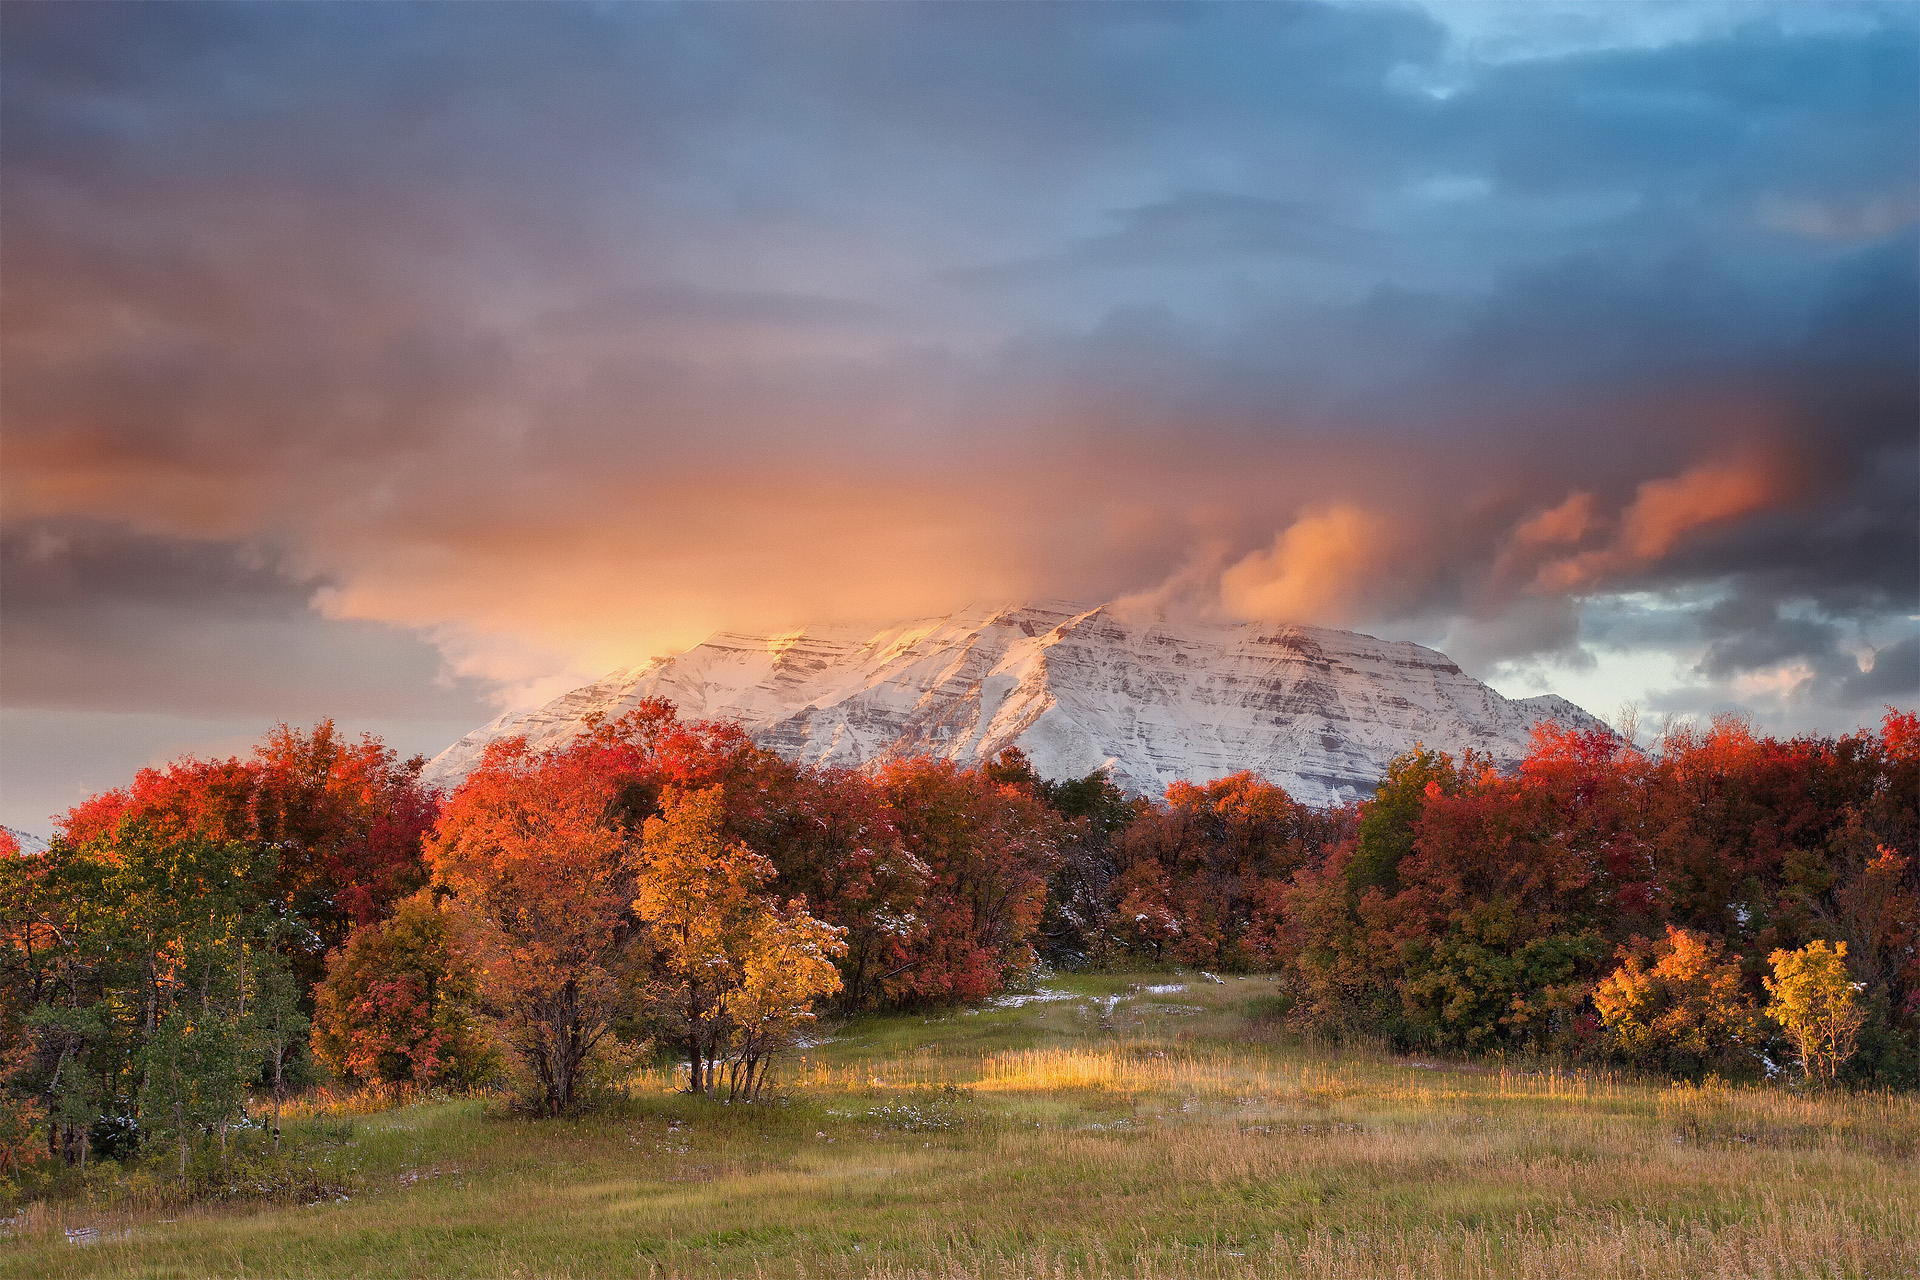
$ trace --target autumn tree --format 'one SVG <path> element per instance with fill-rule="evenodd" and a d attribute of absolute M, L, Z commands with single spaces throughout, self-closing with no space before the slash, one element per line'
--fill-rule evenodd
<path fill-rule="evenodd" d="M 1747 996 L 1738 960 L 1727 954 L 1721 944 L 1703 934 L 1669 925 L 1664 940 L 1655 946 L 1643 942 L 1620 949 L 1621 964 L 1597 985 L 1592 998 L 1615 1051 L 1632 1061 L 1691 1074 L 1713 1071 L 1729 1076 L 1750 1075 L 1758 1064 L 1754 1054 L 1762 1039 L 1759 1016 Z"/>
<path fill-rule="evenodd" d="M 418 781 L 421 759 L 403 760 L 371 734 L 350 740 L 328 719 L 306 731 L 277 725 L 246 759 L 206 760 L 183 758 L 165 766 L 141 770 L 129 786 L 97 795 L 68 811 L 60 833 L 75 846 L 111 833 L 123 819 L 137 818 L 156 831 L 252 845 L 272 859 L 272 899 L 283 916 L 304 926 L 283 942 L 305 985 L 319 979 L 323 956 L 355 926 L 381 918 L 397 900 L 425 882 L 420 846 L 437 813 L 437 799 Z"/>
<path fill-rule="evenodd" d="M 1272 913 L 1280 907 L 1280 892 L 1287 880 L 1316 860 L 1349 823 L 1351 814 L 1343 809 L 1316 811 L 1295 802 L 1282 787 L 1244 770 L 1203 784 L 1176 782 L 1168 786 L 1164 805 L 1147 807 L 1129 823 L 1117 847 L 1119 871 L 1112 883 L 1114 933 L 1122 943 L 1191 964 L 1244 968 L 1259 966 L 1274 940 Z"/>
<path fill-rule="evenodd" d="M 839 965 L 843 981 L 837 1003 L 845 1011 L 881 1007 L 896 990 L 895 984 L 916 965 L 916 945 L 927 936 L 932 923 L 925 899 L 933 880 L 931 868 L 904 843 L 873 780 L 850 770 L 804 768 L 782 762 L 773 775 L 764 815 L 746 831 L 748 844 L 764 852 L 775 866 L 784 892 L 805 898 L 811 914 L 845 931 L 846 952 Z"/>
<path fill-rule="evenodd" d="M 923 758 L 893 761 L 876 771 L 875 780 L 904 846 L 927 866 L 931 879 L 924 899 L 929 928 L 890 985 L 890 993 L 903 1002 L 942 1002 L 981 998 L 1029 975 L 1039 961 L 1033 942 L 1044 910 L 1048 880 L 1066 832 L 1062 818 L 1019 782 L 994 782 L 982 772 Z"/>
<path fill-rule="evenodd" d="M 1171 957 L 1186 931 L 1180 915 L 1173 905 L 1166 872 L 1158 860 L 1143 857 L 1122 872 L 1112 887 L 1117 899 L 1110 914 L 1110 934 L 1127 952 L 1157 963 Z"/>
<path fill-rule="evenodd" d="M 693 792 L 667 792 L 661 815 L 646 821 L 637 864 L 638 890 L 634 905 L 657 951 L 648 999 L 671 1023 L 689 1052 L 689 1090 L 710 1095 L 720 1086 L 719 1064 L 732 1062 L 731 1091 L 751 1096 L 758 1092 L 766 1062 L 812 1014 L 811 1001 L 840 989 L 841 980 L 831 961 L 845 952 L 844 930 L 808 916 L 803 899 L 781 907 L 763 892 L 778 874 L 770 859 L 724 836 L 724 799 L 719 787 Z"/>
<path fill-rule="evenodd" d="M 1458 794 L 1466 778 L 1452 756 L 1417 744 L 1388 763 L 1387 772 L 1371 799 L 1362 807 L 1355 849 L 1347 864 L 1347 881 L 1356 895 L 1374 887 L 1390 893 L 1397 889 L 1398 867 L 1413 852 L 1414 828 L 1429 798 Z"/>
<path fill-rule="evenodd" d="M 494 745 L 462 788 L 451 799 L 426 849 L 435 887 L 451 897 L 476 950 L 482 1008 L 534 1081 L 534 1106 L 551 1116 L 574 1108 L 588 1059 L 627 1007 L 640 960 L 628 835 L 615 818 L 622 778 L 599 767 L 600 751 L 593 743 L 543 753 L 514 738 Z"/>
<path fill-rule="evenodd" d="M 276 890 L 286 909 L 315 928 L 324 951 L 336 946 L 353 927 L 378 921 L 402 898 L 426 882 L 420 847 L 438 812 L 437 799 L 418 782 L 422 759 L 404 760 L 371 734 L 350 740 L 328 719 L 305 732 L 280 724 L 255 750 L 250 765 L 255 777 L 249 812 L 251 837 L 276 849 Z"/>
<path fill-rule="evenodd" d="M 758 1099 L 764 1090 L 768 1070 L 776 1056 L 794 1046 L 802 1031 L 817 1020 L 814 1002 L 839 990 L 841 979 L 833 961 L 847 951 L 843 930 L 809 915 L 802 899 L 778 907 L 770 902 L 751 932 L 738 986 L 723 997 L 722 1014 L 728 1031 L 724 1051 L 730 1097 Z"/>
<path fill-rule="evenodd" d="M 1770 997 L 1765 1013 L 1783 1029 L 1793 1045 L 1806 1080 L 1820 1086 L 1833 1085 L 1843 1064 L 1852 1056 L 1865 1015 L 1857 995 L 1857 985 L 1846 968 L 1847 944 L 1816 940 L 1796 950 L 1776 950 L 1768 957 L 1773 973 L 1763 980 Z"/>
<path fill-rule="evenodd" d="M 359 928 L 329 958 L 326 978 L 315 991 L 314 1052 L 340 1079 L 406 1092 L 433 1087 L 475 1085 L 491 1075 L 498 1065 L 474 1018 L 479 994 L 478 967 L 460 927 L 461 918 L 422 892 L 402 901 L 389 919 Z"/>

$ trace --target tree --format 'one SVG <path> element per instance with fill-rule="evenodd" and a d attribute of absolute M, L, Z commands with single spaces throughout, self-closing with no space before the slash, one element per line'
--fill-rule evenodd
<path fill-rule="evenodd" d="M 638 891 L 633 905 L 657 950 L 648 1001 L 665 1015 L 689 1050 L 689 1091 L 711 1094 L 720 1086 L 717 1065 L 731 1057 L 738 1069 L 730 1088 L 756 1094 L 763 1064 L 798 1024 L 811 1018 L 811 999 L 840 990 L 841 979 L 830 961 L 845 952 L 844 930 L 808 916 L 801 900 L 780 911 L 762 891 L 778 874 L 771 860 L 725 835 L 724 793 L 717 788 L 663 794 L 663 812 L 645 823 L 638 862 Z"/>
<path fill-rule="evenodd" d="M 323 957 L 353 926 L 382 918 L 396 901 L 425 882 L 420 843 L 437 814 L 437 798 L 418 783 L 422 759 L 403 760 L 372 735 L 348 741 L 329 719 L 304 732 L 281 723 L 257 746 L 249 760 L 179 759 L 160 769 L 142 769 L 128 787 L 95 795 L 67 813 L 60 832 L 74 846 L 109 835 L 127 818 L 139 819 L 157 832 L 251 845 L 272 858 L 271 898 L 285 918 L 303 927 L 283 931 L 281 942 L 305 986 L 319 979 Z"/>
<path fill-rule="evenodd" d="M 304 733 L 281 723 L 255 750 L 250 766 L 255 778 L 249 803 L 250 836 L 278 849 L 277 891 L 287 910 L 317 930 L 324 951 L 337 945 L 351 928 L 378 920 L 400 899 L 425 883 L 420 845 L 437 816 L 437 800 L 417 781 L 423 759 L 403 760 L 371 734 L 350 741 L 327 719 Z"/>
<path fill-rule="evenodd" d="M 1457 912 L 1438 937 L 1417 937 L 1402 945 L 1404 972 L 1401 986 L 1407 1026 L 1415 1038 L 1444 1047 L 1480 1051 L 1546 1047 L 1558 1038 L 1587 996 L 1581 972 L 1604 948 L 1594 932 L 1544 929 L 1508 898 L 1496 897 Z"/>
<path fill-rule="evenodd" d="M 1731 1076 L 1751 1073 L 1761 1036 L 1760 1020 L 1745 992 L 1738 959 L 1727 955 L 1720 943 L 1703 934 L 1669 925 L 1663 942 L 1654 947 L 1643 943 L 1620 948 L 1621 965 L 1597 985 L 1592 998 L 1614 1051 L 1630 1060 L 1692 1074 L 1713 1070 Z"/>
<path fill-rule="evenodd" d="M 173 1139 L 183 1176 L 195 1137 L 214 1131 L 224 1144 L 228 1125 L 244 1110 L 244 1081 L 257 1073 L 245 1034 L 252 977 L 272 950 L 277 921 L 265 901 L 272 879 L 272 854 L 247 843 L 211 839 L 128 816 L 78 849 L 61 839 L 44 855 L 42 892 L 65 907 L 48 919 L 55 943 L 48 957 L 42 1003 L 28 1021 L 35 1052 L 26 1074 L 48 1101 L 50 1140 L 58 1153 L 77 1163 L 89 1154 L 89 1131 L 104 1120 L 138 1117 L 139 1131 Z"/>
<path fill-rule="evenodd" d="M 445 1085 L 479 1084 L 498 1065 L 475 1022 L 479 970 L 455 913 L 444 909 L 425 891 L 402 901 L 388 920 L 358 928 L 328 959 L 327 977 L 315 990 L 314 1052 L 321 1062 L 342 1079 L 407 1092 Z"/>
<path fill-rule="evenodd" d="M 1116 878 L 1113 888 L 1119 898 L 1110 917 L 1115 938 L 1130 952 L 1158 962 L 1181 940 L 1184 932 L 1182 921 L 1172 905 L 1165 871 L 1157 860 L 1141 859 Z"/>
<path fill-rule="evenodd" d="M 249 1012 L 249 1032 L 255 1056 L 264 1060 L 272 1104 L 271 1141 L 277 1152 L 281 1137 L 281 1115 L 288 1084 L 289 1067 L 309 1031 L 310 1021 L 300 1007 L 298 983 L 291 969 L 279 955 L 265 954 L 256 970 Z"/>
<path fill-rule="evenodd" d="M 1816 940 L 1796 950 L 1776 950 L 1768 957 L 1774 973 L 1763 980 L 1771 997 L 1765 1012 L 1788 1034 L 1807 1080 L 1819 1086 L 1833 1084 L 1842 1065 L 1852 1056 L 1865 1015 L 1857 996 L 1857 986 L 1846 968 L 1847 943 Z"/>
<path fill-rule="evenodd" d="M 931 878 L 924 905 L 929 927 L 890 986 L 890 994 L 905 1003 L 979 999 L 1029 975 L 1039 960 L 1032 944 L 1044 910 L 1048 880 L 1066 833 L 1065 823 L 1022 782 L 994 783 L 982 771 L 962 769 L 951 762 L 919 758 L 889 762 L 876 773 L 876 783 L 904 845 L 928 868 Z"/>
<path fill-rule="evenodd" d="M 842 929 L 807 915 L 803 899 L 766 911 L 754 927 L 740 971 L 740 984 L 723 998 L 722 1012 L 729 1031 L 724 1053 L 727 1062 L 729 1096 L 755 1100 L 762 1094 L 772 1059 L 793 1045 L 801 1029 L 816 1020 L 813 1002 L 840 989 L 841 980 L 833 960 L 847 951 Z"/>
<path fill-rule="evenodd" d="M 892 985 L 915 966 L 915 947 L 930 930 L 926 899 L 933 877 L 927 865 L 906 847 L 871 779 L 849 770 L 807 768 L 782 762 L 762 820 L 754 824 L 745 843 L 766 853 L 776 867 L 785 892 L 806 898 L 810 913 L 845 930 L 846 953 L 840 964 L 843 982 L 837 1003 L 848 1011 L 873 1008 L 886 1002 Z"/>
<path fill-rule="evenodd" d="M 1356 848 L 1347 865 L 1347 879 L 1355 895 L 1376 887 L 1390 893 L 1397 889 L 1399 865 L 1413 851 L 1414 826 L 1429 798 L 1459 793 L 1464 774 L 1450 755 L 1418 745 L 1393 759 L 1373 798 L 1362 808 Z"/>
<path fill-rule="evenodd" d="M 623 778 L 601 766 L 600 748 L 591 741 L 558 751 L 536 752 L 514 738 L 494 745 L 465 785 L 452 797 L 426 849 L 436 888 L 452 897 L 452 907 L 465 921 L 478 958 L 481 1007 L 535 1082 L 534 1106 L 544 1115 L 558 1115 L 574 1107 L 585 1063 L 628 1005 L 639 962 L 628 834 L 613 820 Z"/>

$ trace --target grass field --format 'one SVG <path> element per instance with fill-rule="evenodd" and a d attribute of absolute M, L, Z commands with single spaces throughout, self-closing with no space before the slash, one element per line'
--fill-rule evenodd
<path fill-rule="evenodd" d="M 677 1096 L 665 1073 L 640 1076 L 627 1100 L 572 1122 L 514 1120 L 483 1100 L 423 1103 L 372 1114 L 308 1113 L 291 1124 L 301 1178 L 237 1190 L 233 1202 L 169 1209 L 158 1191 L 103 1179 L 83 1198 L 28 1207 L 0 1249 L 0 1276 L 521 1277 L 1047 1277 L 1543 1277 L 1897 1277 L 1920 1273 L 1920 1099 L 1879 1093 L 1807 1098 L 1782 1089 L 1697 1089 L 1588 1073 L 1508 1071 L 1301 1045 L 1258 1016 L 1269 988 L 1259 980 L 1102 976 L 1049 979 L 1039 999 L 983 1011 L 861 1021 L 788 1067 L 783 1101 L 735 1108 Z"/>

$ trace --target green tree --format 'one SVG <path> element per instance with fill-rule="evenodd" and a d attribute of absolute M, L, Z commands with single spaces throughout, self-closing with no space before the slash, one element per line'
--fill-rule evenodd
<path fill-rule="evenodd" d="M 107 1118 L 137 1120 L 140 1131 L 174 1140 L 184 1170 L 196 1135 L 216 1132 L 224 1145 L 228 1125 L 243 1113 L 245 1081 L 256 1075 L 262 1062 L 252 1054 L 248 1001 L 259 966 L 269 961 L 279 925 L 264 892 L 272 880 L 272 852 L 255 846 L 162 829 L 130 817 L 76 848 L 61 840 L 44 857 L 42 892 L 58 909 L 48 916 L 41 1005 L 28 1022 L 34 1053 L 27 1075 L 47 1101 L 52 1144 L 71 1163 L 86 1159 L 89 1129 Z"/>
<path fill-rule="evenodd" d="M 1402 995 L 1409 1027 L 1416 1039 L 1446 1047 L 1478 1051 L 1545 1047 L 1568 1025 L 1587 994 L 1582 969 L 1605 950 L 1598 935 L 1590 931 L 1532 932 L 1532 924 L 1510 899 L 1494 899 L 1457 912 L 1446 932 L 1436 939 L 1405 943 Z"/>
<path fill-rule="evenodd" d="M 1363 808 L 1355 851 L 1347 864 L 1346 873 L 1351 892 L 1357 896 L 1374 887 L 1390 895 L 1398 889 L 1398 868 L 1414 848 L 1414 828 L 1430 795 L 1456 795 L 1462 788 L 1464 770 L 1450 755 L 1418 745 L 1393 759 L 1373 798 Z"/>
<path fill-rule="evenodd" d="M 290 1068 L 298 1059 L 298 1054 L 309 1033 L 309 1019 L 301 1008 L 299 985 L 295 975 L 283 956 L 268 952 L 262 955 L 254 973 L 253 995 L 249 1005 L 249 1033 L 254 1055 L 263 1061 L 272 1104 L 271 1143 L 277 1152 L 281 1137 L 281 1115 L 289 1081 Z"/>

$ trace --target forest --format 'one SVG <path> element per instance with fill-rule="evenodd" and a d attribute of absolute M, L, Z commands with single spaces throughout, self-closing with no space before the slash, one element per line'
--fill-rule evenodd
<path fill-rule="evenodd" d="M 1675 1081 L 1774 1081 L 1787 1090 L 1920 1087 L 1920 717 L 1890 710 L 1879 728 L 1834 738 L 1766 738 L 1735 720 L 1671 728 L 1646 747 L 1613 733 L 1542 729 L 1517 769 L 1418 747 L 1398 758 L 1371 798 L 1345 809 L 1310 809 L 1251 773 L 1129 797 L 1102 777 L 1041 779 L 1015 750 L 978 769 L 920 757 L 848 772 L 785 761 L 728 724 L 684 721 L 654 701 L 553 751 L 507 740 L 450 796 L 421 786 L 421 762 L 327 724 L 275 730 L 245 759 L 175 761 L 73 808 L 44 853 L 7 848 L 0 869 L 0 1177 L 18 1183 L 95 1160 L 138 1161 L 189 1179 L 240 1140 L 278 1144 L 282 1106 L 318 1090 L 393 1101 L 482 1090 L 535 1117 L 585 1112 L 642 1064 L 676 1064 L 685 1091 L 740 1103 L 761 1099 L 826 1018 L 973 1005 L 1055 973 L 1174 968 L 1263 976 L 1266 1015 L 1300 1034 L 1492 1061 L 1609 1064 Z"/>

